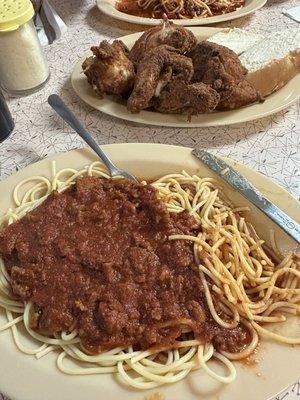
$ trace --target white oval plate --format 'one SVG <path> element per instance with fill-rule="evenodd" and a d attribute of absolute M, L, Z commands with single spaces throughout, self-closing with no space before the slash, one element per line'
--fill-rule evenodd
<path fill-rule="evenodd" d="M 10 331 L 0 332 L 0 389 L 14 400 L 135 400 L 145 400 L 150 394 L 159 393 L 167 400 L 255 400 L 268 400 L 299 378 L 300 346 L 289 346 L 263 340 L 256 356 L 259 361 L 258 365 L 249 367 L 236 362 L 237 378 L 232 384 L 218 384 L 202 371 L 195 371 L 178 383 L 149 391 L 132 390 L 118 384 L 113 375 L 72 376 L 63 374 L 55 367 L 56 355 L 51 353 L 37 361 L 34 356 L 24 355 L 15 346 Z M 116 164 L 141 178 L 150 180 L 171 172 L 179 172 L 183 169 L 191 173 L 196 173 L 202 176 L 214 176 L 211 172 L 191 155 L 191 149 L 181 147 L 157 144 L 115 144 L 103 146 L 103 149 Z M 51 176 L 51 161 L 56 160 L 58 170 L 64 168 L 81 168 L 95 160 L 96 156 L 90 150 L 81 149 L 58 155 L 31 165 L 0 183 L 0 211 L 4 211 L 13 205 L 11 196 L 14 186 L 22 180 L 35 175 Z M 273 202 L 300 223 L 300 204 L 287 192 L 268 178 L 242 165 L 227 159 L 227 161 L 246 177 Z M 276 228 L 274 224 L 260 212 L 254 209 L 249 218 L 263 238 L 267 238 L 269 229 Z M 249 204 L 244 198 L 225 185 L 224 190 L 234 203 L 243 206 Z M 280 247 L 286 250 L 290 249 L 294 242 L 277 229 Z M 24 335 L 19 337 L 24 341 Z"/>
<path fill-rule="evenodd" d="M 267 0 L 245 0 L 245 6 L 233 12 L 221 15 L 206 18 L 190 19 L 180 19 L 172 20 L 177 24 L 187 26 L 195 26 L 211 24 L 218 23 L 235 19 L 245 16 L 255 11 L 264 6 Z M 118 11 L 116 7 L 117 0 L 97 0 L 97 5 L 100 11 L 107 15 L 116 19 L 131 23 L 146 25 L 157 25 L 161 23 L 161 19 L 147 18 L 131 15 Z"/>
<path fill-rule="evenodd" d="M 106 114 L 126 120 L 149 125 L 176 127 L 198 127 L 221 126 L 235 124 L 258 119 L 275 113 L 289 106 L 297 100 L 300 96 L 300 73 L 295 77 L 281 89 L 267 98 L 264 103 L 258 103 L 232 111 L 215 112 L 208 114 L 203 114 L 192 117 L 192 121 L 188 122 L 186 115 L 174 114 L 165 114 L 152 111 L 143 111 L 137 114 L 132 114 L 127 110 L 125 102 L 119 102 L 114 98 L 110 96 L 106 96 L 101 100 L 92 89 L 82 71 L 81 65 L 84 59 L 90 54 L 88 53 L 76 63 L 71 78 L 72 84 L 75 91 L 81 99 L 94 108 Z M 190 29 L 196 36 L 200 40 L 204 40 L 222 30 L 221 28 L 214 28 L 198 27 Z M 142 33 L 137 33 L 126 36 L 120 38 L 130 49 Z"/>

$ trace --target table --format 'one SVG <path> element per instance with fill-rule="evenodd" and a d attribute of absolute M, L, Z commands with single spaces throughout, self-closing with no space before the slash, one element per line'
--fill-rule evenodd
<path fill-rule="evenodd" d="M 9 105 L 17 126 L 10 138 L 0 145 L 0 180 L 29 164 L 55 153 L 66 151 L 84 146 L 82 140 L 51 110 L 46 101 L 49 94 L 58 93 L 73 110 L 100 144 L 120 142 L 155 142 L 194 147 L 204 147 L 215 153 L 233 158 L 274 179 L 298 198 L 300 197 L 300 101 L 289 108 L 272 116 L 242 124 L 213 128 L 199 128 L 187 129 L 143 126 L 104 115 L 83 103 L 73 92 L 70 82 L 70 74 L 73 65 L 90 47 L 104 39 L 111 39 L 133 32 L 142 31 L 143 27 L 120 22 L 101 14 L 96 7 L 94 0 L 52 0 L 52 4 L 68 25 L 68 32 L 57 42 L 45 49 L 46 55 L 51 67 L 51 80 L 42 91 L 27 97 L 9 100 Z M 281 13 L 282 9 L 298 5 L 300 0 L 269 0 L 264 8 L 249 16 L 221 25 L 248 29 L 267 33 L 299 25 Z M 297 383 L 273 400 L 300 400 L 300 383 Z M 0 393 L 0 400 L 6 399 Z"/>

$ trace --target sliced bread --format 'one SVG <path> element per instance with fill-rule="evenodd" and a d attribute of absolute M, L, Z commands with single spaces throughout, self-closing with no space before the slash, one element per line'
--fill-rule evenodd
<path fill-rule="evenodd" d="M 244 52 L 265 38 L 263 35 L 254 33 L 237 28 L 227 29 L 217 33 L 209 38 L 208 41 L 221 45 L 225 46 L 233 51 L 238 55 L 242 54 Z"/>
<path fill-rule="evenodd" d="M 247 80 L 260 92 L 262 96 L 267 96 L 282 87 L 297 74 L 300 73 L 300 28 L 290 29 L 272 34 L 266 39 L 259 42 L 241 54 L 239 58 L 242 63 L 248 70 Z"/>

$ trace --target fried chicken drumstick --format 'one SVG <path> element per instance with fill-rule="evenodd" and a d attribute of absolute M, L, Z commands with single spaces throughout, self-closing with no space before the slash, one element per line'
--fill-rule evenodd
<path fill-rule="evenodd" d="M 128 93 L 133 87 L 135 76 L 135 69 L 133 64 L 128 57 L 128 50 L 124 44 L 120 40 L 115 40 L 111 45 L 106 41 L 102 41 L 99 46 L 92 47 L 93 56 L 87 58 L 82 65 L 83 71 L 87 77 L 88 81 L 101 98 L 105 94 L 111 94 L 120 95 Z"/>
<path fill-rule="evenodd" d="M 169 46 L 163 45 L 155 48 L 147 52 L 143 59 L 138 65 L 134 88 L 128 100 L 127 105 L 128 110 L 132 112 L 138 112 L 151 106 L 153 98 L 159 96 L 160 92 L 167 83 L 174 80 L 179 80 L 184 83 L 190 82 L 194 73 L 192 61 L 188 58 L 177 53 L 175 49 Z"/>

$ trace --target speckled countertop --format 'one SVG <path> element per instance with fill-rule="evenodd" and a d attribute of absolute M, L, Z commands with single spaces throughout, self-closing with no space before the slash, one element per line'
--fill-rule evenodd
<path fill-rule="evenodd" d="M 0 145 L 0 180 L 4 178 L 27 165 L 49 155 L 84 146 L 82 140 L 53 113 L 46 101 L 48 94 L 59 93 L 92 133 L 99 143 L 132 142 L 153 142 L 195 147 L 204 147 L 215 153 L 231 157 L 269 176 L 285 187 L 296 197 L 300 198 L 300 101 L 289 108 L 272 116 L 255 121 L 237 125 L 212 128 L 196 128 L 190 129 L 150 127 L 131 123 L 107 116 L 84 104 L 75 94 L 70 84 L 70 74 L 74 63 L 92 45 L 105 38 L 110 39 L 141 30 L 143 27 L 119 22 L 101 14 L 96 7 L 94 0 L 51 0 L 53 5 L 68 26 L 68 31 L 61 39 L 45 49 L 51 69 L 51 79 L 43 90 L 31 96 L 9 100 L 9 105 L 17 126 L 10 138 Z M 266 6 L 252 15 L 221 25 L 225 26 L 234 26 L 256 31 L 270 32 L 300 25 L 280 13 L 282 9 L 298 5 L 300 0 L 268 0 Z M 298 383 L 277 397 L 276 400 L 300 400 L 300 384 Z"/>

